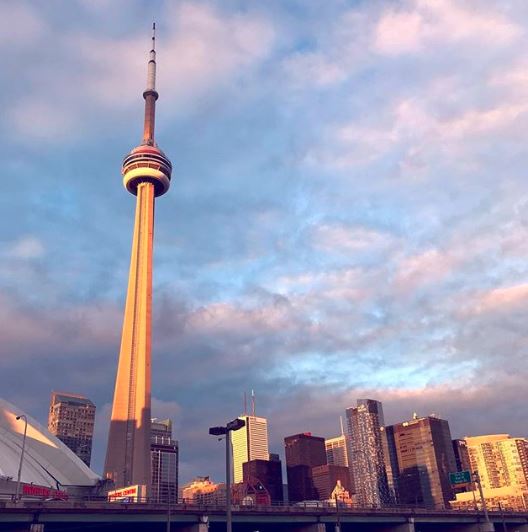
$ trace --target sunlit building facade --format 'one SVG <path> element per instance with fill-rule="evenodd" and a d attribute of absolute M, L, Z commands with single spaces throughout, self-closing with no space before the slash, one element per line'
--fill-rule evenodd
<path fill-rule="evenodd" d="M 449 478 L 449 473 L 456 471 L 456 464 L 448 421 L 432 416 L 419 418 L 417 416 L 411 420 L 386 427 L 388 455 L 392 460 L 387 460 L 391 465 L 393 480 L 397 487 L 397 499 L 399 503 L 405 505 L 439 509 L 448 508 L 450 500 L 454 498 Z"/>
<path fill-rule="evenodd" d="M 172 423 L 170 419 L 166 419 L 162 420 L 155 418 L 151 420 L 151 472 L 152 476 L 151 485 L 151 493 L 150 498 L 157 502 L 171 502 L 176 503 L 178 496 L 178 442 L 172 438 Z"/>
<path fill-rule="evenodd" d="M 91 401 L 82 395 L 66 393 L 52 392 L 51 396 L 48 420 L 48 431 L 59 439 L 68 447 L 88 466 L 90 466 L 95 418 L 96 407 Z"/>
<path fill-rule="evenodd" d="M 357 406 L 346 409 L 346 415 L 349 437 L 348 459 L 351 466 L 354 483 L 354 488 L 358 504 L 365 507 L 381 507 L 390 502 L 390 496 L 385 468 L 382 444 L 381 428 L 384 424 L 383 410 L 381 402 L 369 399 L 358 399 Z"/>
<path fill-rule="evenodd" d="M 347 450 L 347 441 L 345 435 L 341 435 L 333 438 L 325 439 L 325 446 L 327 459 L 327 463 L 330 465 L 340 466 L 345 467 L 349 467 L 348 455 Z"/>
<path fill-rule="evenodd" d="M 217 484 L 210 480 L 208 476 L 203 477 L 197 477 L 182 488 L 182 498 L 185 503 L 203 505 L 225 505 L 226 498 L 225 485 L 224 483 Z"/>
<path fill-rule="evenodd" d="M 471 469 L 478 472 L 487 504 L 491 508 L 498 508 L 499 503 L 503 509 L 514 510 L 525 510 L 528 506 L 528 440 L 524 438 L 518 438 L 505 434 L 465 437 Z M 473 499 L 473 494 L 470 492 L 457 494 L 453 507 L 463 507 L 470 506 Z"/>
<path fill-rule="evenodd" d="M 251 415 L 243 415 L 238 418 L 245 421 L 245 426 L 239 430 L 231 432 L 231 436 L 233 457 L 233 482 L 238 483 L 243 481 L 243 464 L 251 460 L 269 460 L 268 436 L 267 419 Z"/>

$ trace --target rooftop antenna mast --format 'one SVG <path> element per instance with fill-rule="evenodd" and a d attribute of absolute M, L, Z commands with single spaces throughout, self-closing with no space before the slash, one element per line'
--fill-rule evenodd
<path fill-rule="evenodd" d="M 251 396 L 252 412 L 252 416 L 255 417 L 255 394 L 253 388 L 251 391 Z"/>
<path fill-rule="evenodd" d="M 341 436 L 344 436 L 344 430 L 343 419 L 341 415 L 340 418 L 340 422 Z"/>
<path fill-rule="evenodd" d="M 154 21 L 152 28 L 152 45 L 149 55 L 146 90 L 142 93 L 145 100 L 145 107 L 144 130 L 143 139 L 142 143 L 147 145 L 154 146 L 155 144 L 154 136 L 155 120 L 155 103 L 159 96 L 156 90 L 156 62 L 155 39 L 156 26 Z"/>

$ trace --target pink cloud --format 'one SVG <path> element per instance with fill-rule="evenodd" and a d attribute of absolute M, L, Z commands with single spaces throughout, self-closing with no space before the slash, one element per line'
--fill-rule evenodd
<path fill-rule="evenodd" d="M 480 313 L 485 312 L 499 311 L 505 309 L 509 309 L 516 306 L 528 304 L 528 283 L 524 283 L 508 287 L 494 289 L 483 293 L 478 296 L 471 306 L 474 312 Z"/>
<path fill-rule="evenodd" d="M 375 51 L 389 55 L 398 55 L 404 53 L 412 53 L 424 50 L 429 46 L 445 42 L 456 42 L 464 40 L 474 40 L 481 45 L 483 35 L 487 36 L 486 43 L 491 46 L 508 44 L 520 35 L 521 31 L 517 24 L 497 12 L 485 11 L 480 7 L 468 8 L 450 0 L 416 0 L 407 2 L 407 9 L 398 10 L 392 9 L 385 12 L 380 19 L 375 30 L 373 40 L 373 47 Z"/>
<path fill-rule="evenodd" d="M 430 249 L 422 253 L 405 258 L 400 263 L 394 281 L 398 290 L 409 290 L 414 289 L 421 285 L 440 281 L 446 277 L 451 272 L 458 261 L 451 255 L 440 251 L 436 249 Z"/>

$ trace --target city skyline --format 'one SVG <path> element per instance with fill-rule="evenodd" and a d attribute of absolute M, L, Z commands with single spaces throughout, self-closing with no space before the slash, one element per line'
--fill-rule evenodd
<path fill-rule="evenodd" d="M 525 398 L 526 362 L 524 327 L 528 295 L 526 136 L 528 121 L 525 51 L 528 13 L 519 6 L 484 1 L 477 12 L 470 3 L 438 2 L 365 3 L 317 2 L 303 10 L 295 0 L 247 7 L 238 2 L 64 2 L 51 6 L 25 1 L 0 6 L 5 85 L 0 131 L 5 166 L 0 237 L 0 305 L 4 343 L 0 349 L 1 396 L 46 423 L 48 394 L 58 388 L 89 396 L 98 407 L 92 464 L 101 473 L 127 276 L 133 205 L 123 192 L 117 173 L 121 155 L 136 143 L 144 78 L 145 43 L 152 18 L 157 20 L 164 65 L 159 80 L 164 112 L 156 126 L 178 174 L 174 191 L 157 213 L 154 281 L 153 416 L 174 419 L 174 437 L 180 441 L 182 481 L 201 473 L 222 478 L 222 446 L 207 436 L 207 428 L 235 418 L 242 409 L 242 390 L 256 389 L 260 415 L 269 419 L 270 452 L 281 451 L 282 436 L 307 431 L 327 437 L 339 434 L 338 416 L 362 396 L 383 401 L 387 424 L 434 412 L 450 422 L 452 435 L 503 433 L 525 436 L 526 413 L 510 406 Z"/>

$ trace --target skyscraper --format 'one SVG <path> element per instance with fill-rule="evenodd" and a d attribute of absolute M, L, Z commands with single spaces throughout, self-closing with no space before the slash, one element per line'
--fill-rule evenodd
<path fill-rule="evenodd" d="M 357 500 L 360 506 L 375 507 L 380 507 L 389 502 L 389 492 L 384 462 L 381 434 L 381 428 L 384 424 L 383 410 L 381 402 L 369 399 L 357 399 L 357 407 L 351 407 L 346 410 L 346 415 L 349 433 L 349 462 L 351 466 Z"/>
<path fill-rule="evenodd" d="M 172 421 L 169 419 L 160 420 L 154 417 L 151 422 L 151 469 L 152 473 L 151 490 L 151 499 L 158 502 L 170 503 L 176 503 L 178 498 L 178 442 L 172 438 Z"/>
<path fill-rule="evenodd" d="M 90 466 L 95 416 L 96 407 L 90 400 L 81 395 L 66 393 L 52 392 L 51 397 L 48 421 L 48 430 L 70 448 L 86 465 Z"/>
<path fill-rule="evenodd" d="M 347 443 L 345 435 L 341 435 L 333 438 L 325 439 L 325 446 L 327 459 L 327 463 L 331 465 L 347 467 L 349 466 L 347 449 Z"/>
<path fill-rule="evenodd" d="M 231 432 L 233 456 L 233 483 L 243 482 L 243 463 L 256 459 L 265 460 L 269 459 L 267 419 L 253 415 L 243 415 L 238 418 L 245 421 L 245 425 L 242 429 Z"/>
<path fill-rule="evenodd" d="M 397 464 L 394 476 L 397 482 L 398 499 L 400 504 L 441 509 L 449 507 L 449 500 L 453 498 L 453 493 L 448 474 L 457 470 L 448 421 L 433 416 L 429 416 L 399 423 L 384 429 L 391 435 L 388 441 L 390 455 L 396 456 Z"/>
<path fill-rule="evenodd" d="M 143 95 L 145 103 L 143 142 L 124 158 L 122 170 L 124 187 L 137 198 L 128 287 L 120 350 L 105 465 L 105 476 L 112 479 L 117 487 L 139 484 L 144 486 L 148 495 L 151 477 L 150 450 L 151 396 L 151 326 L 152 304 L 152 258 L 155 198 L 169 190 L 172 167 L 170 161 L 158 147 L 154 139 L 155 105 L 158 95 L 155 88 L 156 66 L 155 37 L 154 32 L 148 65 L 147 85 Z"/>
<path fill-rule="evenodd" d="M 452 442 L 455 458 L 457 469 L 457 471 L 470 471 L 471 468 L 467 443 L 465 439 L 453 439 Z"/>
<path fill-rule="evenodd" d="M 289 501 L 294 502 L 306 500 L 317 499 L 317 494 L 313 483 L 312 468 L 326 464 L 326 459 L 325 442 L 324 438 L 312 436 L 310 432 L 289 436 L 284 439 L 286 460 L 287 476 Z"/>

